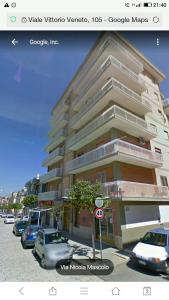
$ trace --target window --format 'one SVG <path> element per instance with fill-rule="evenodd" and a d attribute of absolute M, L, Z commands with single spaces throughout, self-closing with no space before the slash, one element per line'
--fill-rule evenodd
<path fill-rule="evenodd" d="M 99 172 L 96 176 L 96 181 L 103 183 L 107 182 L 106 181 L 106 173 L 104 172 L 100 173 Z"/>
<path fill-rule="evenodd" d="M 168 131 L 164 130 L 164 135 L 166 139 L 169 139 L 169 135 Z"/>
<path fill-rule="evenodd" d="M 78 218 L 79 214 L 77 209 L 75 207 L 74 212 L 74 226 L 77 227 L 78 227 Z"/>
<path fill-rule="evenodd" d="M 158 109 L 158 112 L 161 117 L 162 117 L 162 111 Z"/>
<path fill-rule="evenodd" d="M 160 176 L 161 182 L 162 187 L 163 186 L 167 186 L 168 188 L 168 181 L 166 176 Z"/>
<path fill-rule="evenodd" d="M 155 147 L 155 151 L 156 153 L 160 153 L 161 155 L 162 152 L 160 148 Z"/>
<path fill-rule="evenodd" d="M 159 100 L 159 96 L 155 91 L 154 93 L 154 100 L 158 102 Z"/>

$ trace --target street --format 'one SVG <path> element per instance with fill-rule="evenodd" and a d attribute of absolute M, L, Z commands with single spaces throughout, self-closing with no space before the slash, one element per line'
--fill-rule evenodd
<path fill-rule="evenodd" d="M 71 281 L 76 282 L 83 281 L 81 282 L 98 281 L 107 281 L 111 282 L 126 281 L 163 281 L 165 282 L 169 280 L 169 277 L 164 274 L 159 274 L 149 271 L 150 270 L 137 269 L 130 265 L 129 259 L 122 259 L 116 255 L 112 254 L 112 261 L 118 261 L 115 264 L 115 269 L 111 275 L 103 276 L 63 276 L 58 274 L 55 269 L 53 270 L 45 270 L 40 267 L 38 260 L 34 257 L 32 253 L 32 249 L 23 249 L 23 248 L 20 242 L 20 237 L 15 237 L 12 232 L 13 224 L 4 224 L 4 219 L 0 219 L 0 281 L 16 281 L 20 282 L 25 281 L 47 281 L 54 282 Z M 106 258 L 105 255 L 106 251 L 104 254 L 104 258 Z M 74 258 L 78 257 L 76 254 Z"/>

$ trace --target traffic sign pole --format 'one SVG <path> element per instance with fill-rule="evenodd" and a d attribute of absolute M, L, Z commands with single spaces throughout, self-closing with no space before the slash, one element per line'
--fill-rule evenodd
<path fill-rule="evenodd" d="M 102 237 L 101 224 L 101 219 L 99 219 L 99 229 L 100 243 L 100 248 L 101 260 L 101 262 L 103 258 L 102 249 Z"/>
<path fill-rule="evenodd" d="M 99 236 L 100 244 L 100 248 L 101 262 L 103 258 L 102 249 L 102 238 L 101 223 L 101 219 L 105 218 L 104 217 L 104 212 L 102 208 L 96 208 L 95 211 L 95 216 L 98 220 L 99 218 Z"/>

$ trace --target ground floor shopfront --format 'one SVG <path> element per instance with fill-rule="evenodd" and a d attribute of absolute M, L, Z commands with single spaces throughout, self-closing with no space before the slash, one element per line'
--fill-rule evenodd
<path fill-rule="evenodd" d="M 104 242 L 111 245 L 121 249 L 127 244 L 134 242 L 140 239 L 148 230 L 159 227 L 169 227 L 169 213 L 168 216 L 168 221 L 164 222 L 161 221 L 162 218 L 158 203 L 150 202 L 131 202 L 116 201 L 112 201 L 111 206 L 104 208 L 104 217 L 101 221 L 102 238 Z M 79 213 L 74 210 L 67 204 L 63 208 L 63 228 L 70 234 L 87 239 L 91 239 L 91 233 L 92 215 L 88 211 L 84 210 Z M 99 227 L 98 220 L 95 220 L 95 231 L 96 239 L 99 238 Z M 165 201 L 164 203 L 159 203 L 169 210 L 169 202 L 167 206 Z"/>

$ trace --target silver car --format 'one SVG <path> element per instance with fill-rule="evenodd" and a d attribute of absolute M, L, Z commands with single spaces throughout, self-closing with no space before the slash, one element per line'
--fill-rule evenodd
<path fill-rule="evenodd" d="M 54 228 L 49 228 L 45 229 L 40 229 L 38 232 L 37 237 L 33 251 L 33 254 L 37 254 L 39 256 L 41 263 L 42 268 L 56 267 L 57 264 L 61 262 L 65 262 L 70 263 L 72 259 L 73 253 L 73 249 L 68 243 L 68 239 L 62 236 L 61 232 L 60 232 Z"/>

